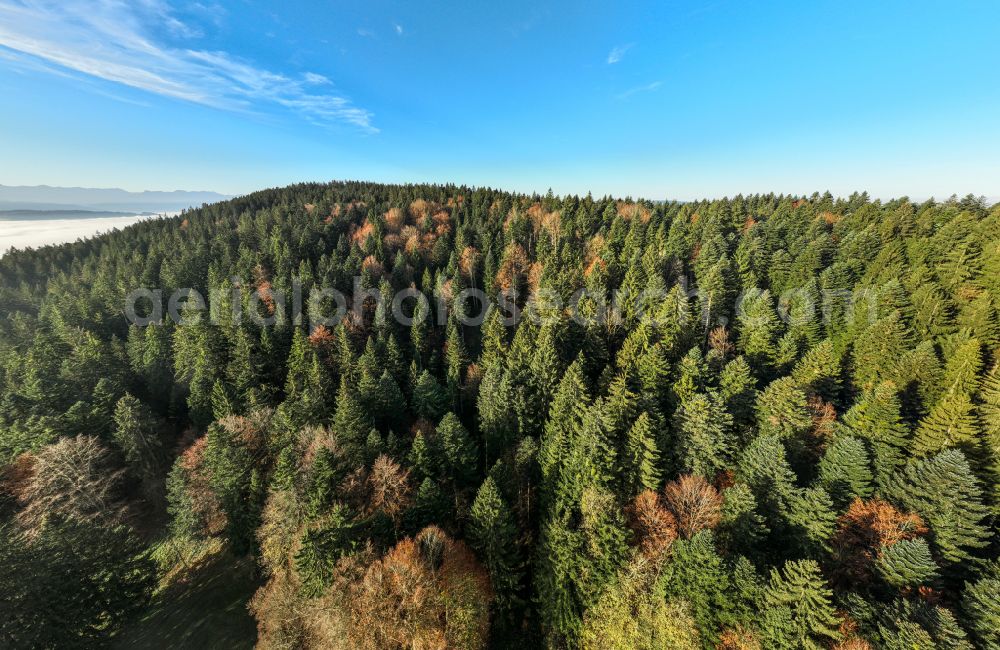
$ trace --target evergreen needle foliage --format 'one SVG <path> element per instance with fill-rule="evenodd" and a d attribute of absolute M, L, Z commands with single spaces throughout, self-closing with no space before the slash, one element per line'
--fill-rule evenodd
<path fill-rule="evenodd" d="M 0 259 L 0 608 L 0 646 L 52 648 L 106 646 L 134 621 L 200 590 L 246 583 L 208 568 L 223 556 L 254 568 L 257 592 L 245 603 L 220 598 L 203 606 L 221 618 L 249 606 L 263 648 L 679 648 L 730 649 L 1000 648 L 996 516 L 1000 511 L 1000 210 L 972 197 L 941 202 L 765 195 L 687 202 L 522 194 L 461 186 L 337 182 L 270 189 L 62 246 L 10 251 Z M 135 314 L 165 318 L 147 326 L 124 319 L 130 293 L 154 289 L 137 300 Z"/>

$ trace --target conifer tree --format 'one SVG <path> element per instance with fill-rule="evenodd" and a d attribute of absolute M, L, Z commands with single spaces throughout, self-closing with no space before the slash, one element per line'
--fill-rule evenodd
<path fill-rule="evenodd" d="M 758 396 L 756 404 L 757 419 L 760 432 L 766 435 L 776 435 L 783 438 L 794 438 L 805 432 L 812 423 L 805 394 L 798 388 L 792 378 L 784 377 L 773 382 Z"/>
<path fill-rule="evenodd" d="M 714 391 L 708 394 L 696 393 L 683 403 L 675 415 L 676 455 L 679 468 L 682 472 L 694 473 L 710 479 L 719 471 L 725 469 L 735 450 L 735 440 L 731 429 L 732 420 L 718 396 Z"/>
<path fill-rule="evenodd" d="M 960 337 L 947 341 L 945 357 L 947 360 L 941 380 L 941 387 L 946 397 L 957 394 L 973 394 L 978 387 L 982 368 L 981 343 L 975 338 Z"/>
<path fill-rule="evenodd" d="M 371 398 L 376 423 L 381 430 L 399 430 L 404 426 L 405 420 L 406 399 L 389 370 L 384 370 L 374 389 L 374 393 Z"/>
<path fill-rule="evenodd" d="M 528 372 L 530 390 L 527 393 L 527 399 L 524 407 L 527 412 L 519 415 L 527 423 L 522 425 L 522 433 L 534 434 L 541 431 L 544 426 L 545 413 L 559 384 L 564 368 L 558 354 L 555 327 L 551 322 L 547 322 L 539 331 L 535 350 L 529 363 Z"/>
<path fill-rule="evenodd" d="M 232 356 L 226 369 L 226 379 L 233 388 L 238 405 L 242 407 L 253 407 L 260 406 L 263 397 L 260 393 L 260 386 L 263 380 L 255 340 L 243 327 L 237 327 L 233 342 Z"/>
<path fill-rule="evenodd" d="M 962 601 L 962 608 L 969 620 L 971 631 L 982 647 L 991 650 L 997 650 L 1000 646 L 1000 579 L 995 569 L 990 574 L 973 583 L 966 583 Z"/>
<path fill-rule="evenodd" d="M 578 359 L 568 368 L 554 396 L 545 430 L 540 443 L 539 460 L 543 480 L 553 478 L 568 454 L 571 443 L 582 425 L 584 413 L 591 400 L 582 373 L 582 366 Z"/>
<path fill-rule="evenodd" d="M 129 331 L 129 356 L 132 369 L 144 380 L 151 403 L 156 406 L 159 412 L 164 412 L 174 391 L 174 374 L 171 368 L 171 324 L 148 326 L 144 328 L 132 327 Z M 132 343 L 134 337 L 136 343 Z"/>
<path fill-rule="evenodd" d="M 440 473 L 443 460 L 441 459 L 436 439 L 429 439 L 422 430 L 418 430 L 413 440 L 408 459 L 410 464 L 416 471 L 418 476 L 429 477 L 437 477 Z"/>
<path fill-rule="evenodd" d="M 661 343 L 657 342 L 643 352 L 639 357 L 636 363 L 636 374 L 641 392 L 640 395 L 641 401 L 646 410 L 657 413 L 662 413 L 666 406 L 669 399 L 669 364 L 664 347 Z"/>
<path fill-rule="evenodd" d="M 432 324 L 432 316 L 427 299 L 420 299 L 419 295 L 412 316 L 413 320 L 410 331 L 410 339 L 414 354 L 414 360 L 417 364 L 418 369 L 424 369 L 430 354 L 430 340 Z M 422 290 L 426 295 L 430 289 L 430 286 L 422 286 Z"/>
<path fill-rule="evenodd" d="M 521 561 L 518 556 L 517 533 L 516 523 L 508 506 L 491 477 L 487 477 L 479 489 L 471 507 L 468 533 L 470 544 L 476 552 L 489 572 L 498 608 L 502 611 L 507 610 L 516 604 L 517 594 L 521 577 Z"/>
<path fill-rule="evenodd" d="M 345 473 L 338 459 L 328 447 L 321 447 L 317 452 L 309 471 L 308 484 L 306 490 L 306 510 L 310 517 L 318 517 L 332 505 L 336 490 L 337 484 L 343 477 Z"/>
<path fill-rule="evenodd" d="M 876 321 L 863 331 L 854 343 L 852 356 L 854 384 L 863 390 L 868 390 L 885 381 L 898 381 L 900 377 L 900 361 L 904 358 L 907 351 L 907 334 L 897 314 Z"/>
<path fill-rule="evenodd" d="M 959 450 L 949 449 L 928 458 L 912 462 L 892 478 L 887 488 L 888 495 L 900 505 L 921 515 L 931 528 L 933 545 L 940 557 L 949 562 L 959 562 L 971 558 L 971 552 L 986 546 L 990 534 L 981 521 L 987 516 L 987 508 L 982 504 L 981 491 L 964 455 Z"/>
<path fill-rule="evenodd" d="M 501 365 L 506 357 L 508 345 L 507 340 L 507 333 L 500 310 L 491 304 L 482 328 L 482 354 L 480 360 L 480 364 L 486 372 Z"/>
<path fill-rule="evenodd" d="M 446 391 L 428 371 L 424 370 L 419 377 L 413 391 L 413 407 L 418 417 L 433 421 L 439 420 L 447 410 L 448 398 Z"/>
<path fill-rule="evenodd" d="M 781 332 L 781 324 L 774 309 L 772 296 L 768 290 L 750 289 L 745 294 L 737 316 L 738 329 L 737 346 L 747 357 L 753 367 L 762 365 L 766 366 L 774 361 L 777 340 Z"/>
<path fill-rule="evenodd" d="M 506 371 L 515 393 L 516 406 L 530 403 L 530 398 L 527 394 L 530 390 L 532 380 L 531 373 L 531 362 L 537 350 L 536 341 L 539 328 L 532 318 L 521 320 L 517 327 L 507 357 Z M 520 420 L 534 416 L 519 412 L 517 415 Z M 524 425 L 519 423 L 523 430 Z"/>
<path fill-rule="evenodd" d="M 791 375 L 799 389 L 810 395 L 815 395 L 829 401 L 837 399 L 840 389 L 840 377 L 841 371 L 840 360 L 830 339 L 826 339 L 809 350 L 795 366 Z"/>
<path fill-rule="evenodd" d="M 798 360 L 806 344 L 804 339 L 794 331 L 788 331 L 779 338 L 772 356 L 772 363 L 775 369 L 781 374 L 785 374 L 789 372 Z"/>
<path fill-rule="evenodd" d="M 738 552 L 744 554 L 759 552 L 757 547 L 770 531 L 763 518 L 757 511 L 757 500 L 750 488 L 744 483 L 737 483 L 724 491 L 718 535 L 721 547 L 734 553 Z"/>
<path fill-rule="evenodd" d="M 792 294 L 787 309 L 787 315 L 790 332 L 794 333 L 797 338 L 804 341 L 808 346 L 815 346 L 819 343 L 822 333 L 822 304 L 819 284 L 816 278 L 812 277 L 803 287 Z"/>
<path fill-rule="evenodd" d="M 868 442 L 871 446 L 871 456 L 875 474 L 875 480 L 880 490 L 884 490 L 891 475 L 902 465 L 905 460 L 909 433 L 900 416 L 900 404 L 894 383 L 885 382 L 862 394 L 857 403 L 848 410 L 842 421 L 844 426 L 851 434 Z"/>
<path fill-rule="evenodd" d="M 883 546 L 876 562 L 876 566 L 883 579 L 894 588 L 903 589 L 933 582 L 937 576 L 937 567 L 931 555 L 930 549 L 925 539 L 917 538 L 908 540 L 902 540 L 894 544 Z"/>
<path fill-rule="evenodd" d="M 307 388 L 309 381 L 309 371 L 311 364 L 313 352 L 305 335 L 301 328 L 295 328 L 292 339 L 292 343 L 287 362 L 288 372 L 285 383 L 285 397 L 294 401 L 300 399 Z"/>
<path fill-rule="evenodd" d="M 361 457 L 368 434 L 372 427 L 372 419 L 362 406 L 354 389 L 348 382 L 347 375 L 342 377 L 336 403 L 336 410 L 333 422 L 333 427 L 337 442 L 347 453 L 356 458 Z"/>
<path fill-rule="evenodd" d="M 747 426 L 753 422 L 754 414 L 753 410 L 757 398 L 756 381 L 753 376 L 749 365 L 744 356 L 739 356 L 728 363 L 723 367 L 719 380 L 719 389 L 720 397 L 726 402 L 726 409 L 732 416 L 737 429 Z"/>
<path fill-rule="evenodd" d="M 245 553 L 253 550 L 256 543 L 255 532 L 259 523 L 265 495 L 263 485 L 260 479 L 260 470 L 263 460 L 258 449 L 264 433 L 260 423 L 241 418 L 230 418 L 211 425 L 207 433 L 204 460 L 208 472 L 210 485 L 225 515 L 226 533 L 236 552 Z"/>
<path fill-rule="evenodd" d="M 701 313 L 700 318 L 702 329 L 705 333 L 719 321 L 721 316 L 727 315 L 731 312 L 733 295 L 732 264 L 727 255 L 723 254 L 700 273 L 696 273 Z M 704 249 L 699 256 L 699 263 L 705 253 Z"/>
<path fill-rule="evenodd" d="M 645 489 L 656 490 L 660 482 L 659 455 L 649 415 L 643 411 L 628 432 L 622 462 L 623 482 L 627 494 L 633 496 Z"/>
<path fill-rule="evenodd" d="M 842 508 L 855 498 L 866 498 L 871 496 L 873 477 L 866 448 L 860 439 L 848 435 L 836 439 L 829 445 L 819 463 L 819 482 L 831 496 L 838 508 Z"/>
<path fill-rule="evenodd" d="M 1000 363 L 996 363 L 991 369 L 982 382 L 977 398 L 977 413 L 983 436 L 984 453 L 986 457 L 988 483 L 994 487 L 988 494 L 995 509 L 1000 503 Z"/>
<path fill-rule="evenodd" d="M 938 605 L 933 605 L 917 599 L 912 600 L 900 598 L 880 607 L 876 614 L 877 635 L 872 638 L 881 640 L 884 647 L 894 650 L 909 650 L 913 648 L 932 650 L 947 648 L 971 650 L 965 631 L 958 625 L 951 611 Z"/>
<path fill-rule="evenodd" d="M 467 358 L 464 344 L 455 321 L 450 321 L 447 332 L 446 348 L 447 386 L 453 408 L 461 408 L 460 401 L 460 395 L 463 384 Z"/>
<path fill-rule="evenodd" d="M 900 395 L 903 416 L 907 422 L 914 423 L 929 411 L 932 405 L 938 401 L 943 393 L 942 386 L 942 370 L 940 360 L 933 342 L 925 341 L 903 356 L 900 362 L 900 377 L 895 386 L 904 388 Z"/>
<path fill-rule="evenodd" d="M 722 628 L 735 622 L 733 616 L 733 601 L 730 594 L 730 576 L 714 545 L 714 538 L 711 531 L 706 530 L 698 533 L 689 540 L 678 540 L 672 545 L 670 560 L 663 569 L 659 580 L 660 588 L 668 600 L 683 600 L 689 604 L 699 632 L 701 647 L 708 649 L 714 648 L 719 639 L 719 633 Z"/>
<path fill-rule="evenodd" d="M 355 545 L 354 535 L 349 523 L 347 509 L 342 506 L 334 508 L 321 519 L 314 522 L 304 531 L 299 541 L 298 550 L 294 557 L 295 570 L 305 593 L 311 596 L 319 596 L 332 580 L 338 559 L 352 550 Z"/>
<path fill-rule="evenodd" d="M 589 397 L 582 374 L 582 365 L 578 359 L 569 367 L 554 397 L 540 447 L 539 458 L 542 479 L 541 498 L 543 509 L 535 571 L 535 588 L 539 599 L 542 622 L 551 639 L 572 644 L 579 633 L 583 611 L 596 599 L 608 580 L 614 576 L 625 557 L 625 526 L 613 496 L 603 488 L 608 476 L 606 441 L 602 440 L 602 404 L 598 402 L 588 409 Z"/>
<path fill-rule="evenodd" d="M 918 425 L 912 443 L 912 453 L 918 457 L 925 457 L 948 448 L 960 448 L 971 460 L 981 457 L 978 435 L 979 431 L 972 402 L 964 392 L 945 395 L 941 400 Z"/>
<path fill-rule="evenodd" d="M 434 479 L 426 476 L 420 484 L 417 490 L 411 507 L 404 517 L 404 521 L 407 529 L 419 531 L 429 525 L 443 525 L 448 519 L 449 513 L 452 509 L 452 504 Z M 420 465 L 415 465 L 418 469 Z"/>
<path fill-rule="evenodd" d="M 964 240 L 955 242 L 947 250 L 938 270 L 938 277 L 942 286 L 946 291 L 953 292 L 957 291 L 959 287 L 968 282 L 973 278 L 979 275 L 981 267 L 982 253 L 981 246 L 976 238 L 968 236 Z"/>
<path fill-rule="evenodd" d="M 791 492 L 789 503 L 783 517 L 791 530 L 792 539 L 803 553 L 816 557 L 830 550 L 829 542 L 834 533 L 836 522 L 836 514 L 833 501 L 825 490 L 817 485 Z"/>
<path fill-rule="evenodd" d="M 127 393 L 118 402 L 115 408 L 113 438 L 123 453 L 126 462 L 142 479 L 149 480 L 154 478 L 160 463 L 161 443 L 156 423 L 146 407 L 136 398 Z"/>
<path fill-rule="evenodd" d="M 787 461 L 785 449 L 780 439 L 775 436 L 761 435 L 754 439 L 746 448 L 736 466 L 736 475 L 748 485 L 762 502 L 784 509 L 795 488 L 795 475 Z"/>
<path fill-rule="evenodd" d="M 696 347 L 690 349 L 680 361 L 676 370 L 677 378 L 672 387 L 676 403 L 679 405 L 699 391 L 705 389 L 708 379 L 709 371 L 700 348 Z"/>
<path fill-rule="evenodd" d="M 619 569 L 626 556 L 625 533 L 624 522 L 611 494 L 590 485 L 580 488 L 578 500 L 572 505 L 565 501 L 559 501 L 551 508 L 541 527 L 535 573 L 535 588 L 539 599 L 542 622 L 551 642 L 573 644 L 580 632 L 583 612 L 593 604 Z"/>
<path fill-rule="evenodd" d="M 977 295 L 969 301 L 960 302 L 959 309 L 956 319 L 956 325 L 961 329 L 968 332 L 990 349 L 996 348 L 1000 334 L 1000 328 L 995 298 L 985 291 L 978 291 Z"/>
<path fill-rule="evenodd" d="M 467 482 L 477 475 L 478 463 L 478 451 L 474 442 L 468 432 L 454 413 L 447 413 L 442 419 L 437 428 L 437 438 L 443 459 L 446 464 L 446 475 L 453 477 L 460 482 Z"/>
<path fill-rule="evenodd" d="M 236 414 L 236 407 L 234 401 L 222 380 L 217 379 L 213 386 L 211 394 L 211 404 L 213 419 L 218 420 Z"/>
<path fill-rule="evenodd" d="M 479 428 L 482 435 L 485 459 L 487 464 L 501 455 L 512 442 L 517 430 L 517 419 L 510 406 L 513 400 L 513 390 L 501 364 L 489 366 L 480 385 L 477 401 Z"/>
<path fill-rule="evenodd" d="M 568 324 L 562 321 L 560 313 L 544 314 L 545 321 L 542 326 L 537 332 L 537 336 L 534 342 L 534 349 L 529 364 L 529 368 L 534 378 L 538 390 L 549 396 L 555 391 L 565 369 L 565 365 L 562 361 L 561 352 L 567 349 L 575 349 L 572 344 L 565 341 Z"/>
<path fill-rule="evenodd" d="M 949 333 L 953 330 L 951 314 L 947 300 L 937 284 L 933 282 L 927 282 L 914 289 L 911 297 L 914 307 L 913 325 L 916 333 L 922 341 L 932 341 L 936 338 Z"/>
<path fill-rule="evenodd" d="M 640 405 L 638 396 L 631 388 L 631 383 L 625 374 L 619 374 L 611 382 L 607 389 L 607 394 L 603 401 L 602 415 L 604 431 L 602 435 L 606 437 L 609 445 L 618 454 L 623 452 L 628 430 L 639 414 Z"/>
<path fill-rule="evenodd" d="M 765 596 L 766 603 L 773 607 L 788 607 L 791 611 L 791 635 L 802 648 L 818 649 L 831 640 L 837 640 L 841 636 L 838 631 L 839 621 L 832 603 L 832 591 L 827 587 L 818 563 L 812 560 L 792 560 L 785 563 L 781 571 L 772 568 L 770 580 Z"/>

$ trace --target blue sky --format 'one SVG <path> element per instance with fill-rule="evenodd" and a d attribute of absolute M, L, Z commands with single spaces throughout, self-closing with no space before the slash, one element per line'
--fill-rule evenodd
<path fill-rule="evenodd" d="M 147 0 L 0 0 L 0 183 L 204 190 L 237 193 L 304 180 L 448 181 L 513 189 L 688 199 L 754 192 L 870 191 L 875 196 L 943 197 L 953 193 L 1000 194 L 1000 3 L 993 1 L 885 1 L 549 2 L 302 2 Z"/>

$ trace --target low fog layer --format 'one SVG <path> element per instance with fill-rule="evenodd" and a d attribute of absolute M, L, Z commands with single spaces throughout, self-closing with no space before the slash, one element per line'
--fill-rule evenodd
<path fill-rule="evenodd" d="M 19 249 L 71 242 L 115 229 L 120 229 L 144 219 L 156 217 L 138 215 L 137 216 L 36 220 L 0 220 L 0 256 L 12 248 Z"/>

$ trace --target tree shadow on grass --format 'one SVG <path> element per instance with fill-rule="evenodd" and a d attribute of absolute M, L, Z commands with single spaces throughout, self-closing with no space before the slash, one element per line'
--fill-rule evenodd
<path fill-rule="evenodd" d="M 219 648 L 233 649 L 253 647 L 256 641 L 256 623 L 245 606 L 257 587 L 252 558 L 236 558 L 227 551 L 223 550 L 192 564 L 155 595 L 146 611 L 123 630 L 116 640 L 115 647 L 126 648 L 172 649 Z"/>

